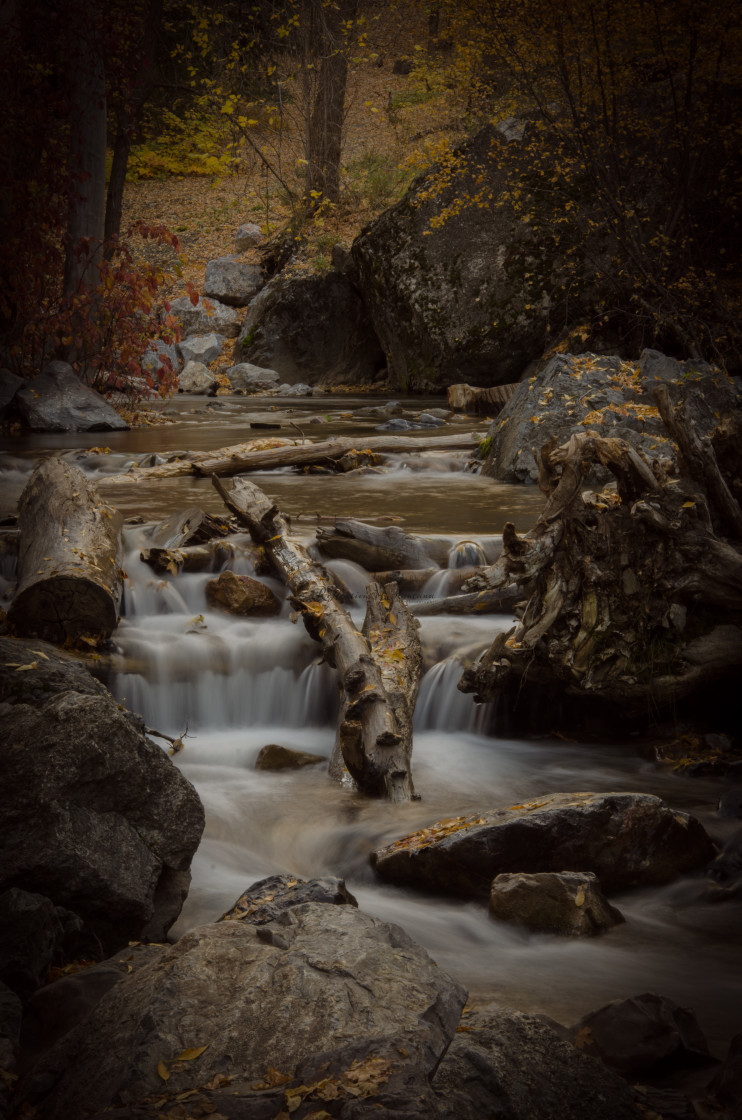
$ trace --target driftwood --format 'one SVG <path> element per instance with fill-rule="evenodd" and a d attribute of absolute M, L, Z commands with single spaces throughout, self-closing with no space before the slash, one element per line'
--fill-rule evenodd
<path fill-rule="evenodd" d="M 428 539 L 408 534 L 398 526 L 379 527 L 351 518 L 336 518 L 334 526 L 318 528 L 316 535 L 317 545 L 323 556 L 334 559 L 344 559 L 353 561 L 370 571 L 381 569 L 402 568 L 408 569 L 421 568 L 430 569 L 431 565 L 446 566 L 448 559 L 449 544 L 444 541 Z"/>
<path fill-rule="evenodd" d="M 415 452 L 441 450 L 467 450 L 476 446 L 478 440 L 474 434 L 468 434 L 430 437 L 423 434 L 419 437 L 399 436 L 368 436 L 353 438 L 344 438 L 259 451 L 241 453 L 230 449 L 214 453 L 209 457 L 195 461 L 193 465 L 196 474 L 226 477 L 256 471 L 334 463 L 353 451 L 388 452 Z"/>
<path fill-rule="evenodd" d="M 177 574 L 181 572 L 211 572 L 219 570 L 223 565 L 234 558 L 235 550 L 233 543 L 228 541 L 216 540 L 205 544 L 181 548 L 154 547 L 143 550 L 140 554 L 140 559 L 149 565 L 158 574 Z"/>
<path fill-rule="evenodd" d="M 20 540 L 18 562 L 18 587 L 8 613 L 9 624 L 17 635 L 43 638 L 58 644 L 81 641 L 92 644 L 110 636 L 116 625 L 123 586 L 119 559 L 121 519 L 118 513 L 102 503 L 99 494 L 80 470 L 59 458 L 50 458 L 41 463 L 34 471 L 20 498 L 19 507 Z"/>
<path fill-rule="evenodd" d="M 740 510 L 712 455 L 701 466 L 697 451 L 698 439 L 681 405 L 673 409 L 660 389 L 657 400 L 667 425 L 681 446 L 680 478 L 668 478 L 662 463 L 650 463 L 621 439 L 577 435 L 557 450 L 543 450 L 541 480 L 549 499 L 533 531 L 520 538 L 509 523 L 503 534 L 503 554 L 487 572 L 466 583 L 464 590 L 499 589 L 514 581 L 524 588 L 528 602 L 517 627 L 507 635 L 499 634 L 488 651 L 463 674 L 459 688 L 484 700 L 504 695 L 526 712 L 533 697 L 566 696 L 574 709 L 594 696 L 613 705 L 614 714 L 630 718 L 689 700 L 694 691 L 718 680 L 742 662 L 742 556 L 720 533 L 736 538 Z M 583 490 L 583 479 L 596 462 L 614 474 L 616 488 L 597 493 Z"/>
<path fill-rule="evenodd" d="M 180 477 L 197 474 L 193 466 L 198 462 L 212 458 L 216 455 L 226 456 L 246 454 L 253 451 L 262 450 L 289 445 L 295 445 L 295 439 L 273 437 L 269 438 L 263 437 L 213 451 L 189 451 L 170 453 L 168 461 L 160 464 L 149 466 L 142 465 L 132 467 L 125 473 L 107 476 L 99 479 L 99 484 L 115 486 L 150 481 L 162 478 Z"/>
<path fill-rule="evenodd" d="M 297 544 L 289 540 L 288 525 L 274 504 L 250 480 L 238 479 L 225 483 L 215 476 L 212 481 L 228 507 L 248 529 L 255 543 L 262 546 L 270 563 L 290 591 L 290 601 L 302 617 L 308 633 L 322 644 L 326 659 L 336 668 L 342 693 L 341 716 L 337 740 L 346 769 L 363 792 L 397 801 L 415 797 L 410 768 L 412 738 L 411 721 L 420 673 L 421 651 L 416 624 L 393 585 L 383 590 L 373 583 L 367 589 L 368 610 L 363 634 L 359 633 L 345 609 L 339 602 L 327 573 Z M 340 768 L 335 759 L 334 773 Z"/>
<path fill-rule="evenodd" d="M 489 589 L 462 594 L 455 594 L 433 599 L 414 601 L 411 605 L 414 614 L 418 617 L 445 614 L 464 614 L 471 615 L 493 613 L 501 613 L 512 614 L 515 608 L 522 599 L 522 592 L 518 586 L 514 585 L 501 591 Z"/>
<path fill-rule="evenodd" d="M 448 407 L 455 411 L 463 411 L 491 417 L 497 416 L 518 388 L 518 383 L 495 386 L 483 388 L 474 387 L 464 383 L 448 386 L 447 395 Z"/>
<path fill-rule="evenodd" d="M 405 597 L 412 598 L 419 595 L 434 576 L 440 576 L 443 571 L 439 568 L 431 568 L 409 569 L 402 568 L 373 572 L 373 579 L 383 585 L 389 582 L 395 582 L 398 586 L 400 591 Z M 466 568 L 445 569 L 446 581 L 446 594 L 456 593 L 465 581 L 479 574 L 483 574 L 486 569 L 478 567 L 464 567 Z"/>
<path fill-rule="evenodd" d="M 198 507 L 191 507 L 185 510 L 178 511 L 154 526 L 150 534 L 150 538 L 154 547 L 165 549 L 184 548 L 189 546 L 205 544 L 217 538 L 229 535 L 230 527 L 223 518 L 218 518 L 203 511 Z"/>

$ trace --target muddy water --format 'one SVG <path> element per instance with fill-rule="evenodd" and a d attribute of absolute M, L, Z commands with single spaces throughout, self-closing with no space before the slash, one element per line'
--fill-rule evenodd
<path fill-rule="evenodd" d="M 566 1024 L 608 999 L 656 990 L 695 1010 L 718 1052 L 741 1026 L 742 988 L 739 904 L 708 904 L 703 876 L 688 877 L 663 887 L 613 897 L 628 921 L 598 940 L 575 942 L 527 934 L 493 922 L 478 905 L 427 897 L 376 883 L 367 859 L 372 849 L 439 818 L 505 805 L 555 791 L 628 789 L 656 793 L 678 808 L 695 812 L 719 839 L 731 831 L 714 813 L 720 790 L 716 782 L 673 775 L 642 759 L 634 741 L 598 746 L 551 738 L 523 741 L 504 738 L 493 706 L 477 707 L 456 689 L 463 662 L 486 646 L 507 618 L 424 618 L 421 628 L 427 666 L 417 705 L 413 769 L 421 802 L 398 807 L 367 801 L 330 783 L 321 765 L 294 773 L 271 774 L 254 771 L 256 754 L 267 742 L 300 748 L 328 758 L 333 744 L 337 692 L 331 671 L 319 661 L 317 646 L 289 619 L 287 605 L 278 619 L 241 621 L 208 610 L 204 590 L 207 574 L 156 579 L 139 558 L 152 521 L 189 504 L 221 512 L 220 501 L 207 480 L 175 479 L 141 487 L 105 485 L 105 477 L 155 451 L 218 447 L 249 438 L 247 404 L 238 400 L 210 410 L 194 401 L 178 403 L 184 415 L 174 426 L 114 435 L 16 440 L 0 465 L 5 508 L 11 505 L 40 452 L 108 445 L 110 453 L 75 457 L 126 515 L 140 515 L 146 523 L 126 528 L 126 593 L 113 689 L 129 706 L 142 712 L 149 726 L 174 736 L 189 731 L 177 763 L 198 789 L 207 810 L 207 829 L 193 867 L 193 886 L 174 934 L 219 916 L 254 879 L 285 870 L 306 877 L 328 874 L 344 875 L 363 909 L 402 926 L 469 987 L 475 1001 L 493 998 L 522 1009 L 544 1011 Z M 535 519 L 542 500 L 535 490 L 499 485 L 466 471 L 466 456 L 450 454 L 399 458 L 383 474 L 360 477 L 263 473 L 255 479 L 294 519 L 295 530 L 310 542 L 317 513 L 374 517 L 392 513 L 408 530 L 445 537 L 455 557 L 477 545 L 487 553 L 506 519 L 525 530 Z M 335 413 L 370 402 L 330 400 L 310 406 L 325 422 L 309 427 L 307 414 L 293 413 L 312 436 L 371 432 L 373 424 L 351 426 Z M 354 592 L 358 618 L 362 615 L 365 573 L 352 564 L 336 562 L 338 572 Z M 249 560 L 238 552 L 237 570 L 250 572 Z"/>

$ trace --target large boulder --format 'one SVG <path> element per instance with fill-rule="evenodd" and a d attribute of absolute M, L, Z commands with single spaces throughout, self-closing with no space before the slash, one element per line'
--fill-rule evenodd
<path fill-rule="evenodd" d="M 551 933 L 564 936 L 594 936 L 624 921 L 620 912 L 608 903 L 594 874 L 582 872 L 542 872 L 533 874 L 519 873 L 506 873 L 496 876 L 491 886 L 489 908 L 493 918 L 518 924 L 537 932 Z"/>
<path fill-rule="evenodd" d="M 219 383 L 216 378 L 202 362 L 188 359 L 178 378 L 178 392 L 196 395 L 211 395 L 215 393 Z"/>
<path fill-rule="evenodd" d="M 142 358 L 141 363 L 143 369 L 154 375 L 162 365 L 163 358 L 167 358 L 171 363 L 173 370 L 177 373 L 182 368 L 183 362 L 179 354 L 177 343 L 167 343 L 160 339 L 153 339 L 150 343 Z"/>
<path fill-rule="evenodd" d="M 46 366 L 40 375 L 26 382 L 15 393 L 14 404 L 25 425 L 35 431 L 69 432 L 78 431 L 110 431 L 129 430 L 126 422 L 101 395 L 81 382 L 70 365 L 61 361 L 53 361 Z"/>
<path fill-rule="evenodd" d="M 434 1078 L 433 1088 L 441 1103 L 440 1120 L 482 1120 L 486 1117 L 520 1120 L 638 1120 L 641 1114 L 633 1102 L 632 1090 L 621 1077 L 576 1050 L 539 1017 L 493 1007 L 466 1016 Z"/>
<path fill-rule="evenodd" d="M 282 380 L 290 382 L 370 384 L 385 367 L 385 360 L 365 307 L 353 285 L 343 273 L 333 269 L 323 274 L 285 276 L 281 274 L 275 276 L 251 303 L 235 346 L 235 361 L 256 363 L 277 370 Z"/>
<path fill-rule="evenodd" d="M 554 439 L 557 446 L 567 442 L 574 433 L 620 438 L 648 456 L 674 459 L 676 453 L 651 395 L 657 381 L 672 382 L 674 392 L 687 398 L 699 436 L 707 434 L 718 424 L 720 415 L 733 409 L 738 402 L 734 383 L 727 375 L 700 362 L 680 362 L 651 350 L 645 350 L 639 362 L 624 361 L 615 356 L 558 355 L 549 361 L 542 372 L 519 385 L 489 429 L 490 448 L 481 473 L 502 482 L 538 482 L 540 449 Z M 599 482 L 611 476 L 600 467 L 590 473 Z"/>
<path fill-rule="evenodd" d="M 57 907 L 46 897 L 14 887 L 0 894 L 0 981 L 22 996 L 28 995 L 45 982 L 50 966 L 65 955 L 73 953 L 83 923 L 76 915 L 62 907 Z"/>
<path fill-rule="evenodd" d="M 263 277 L 259 266 L 245 263 L 227 257 L 213 260 L 207 263 L 204 285 L 204 293 L 207 297 L 214 298 L 229 306 L 240 307 L 247 306 L 263 285 Z"/>
<path fill-rule="evenodd" d="M 279 373 L 275 370 L 255 365 L 250 362 L 244 361 L 227 368 L 226 374 L 231 386 L 235 390 L 252 393 L 265 389 L 274 389 L 278 387 L 279 379 Z"/>
<path fill-rule="evenodd" d="M 0 370 L 0 421 L 5 419 L 10 412 L 16 393 L 24 384 L 24 379 L 5 367 Z"/>
<path fill-rule="evenodd" d="M 215 299 L 201 299 L 194 305 L 189 297 L 181 297 L 171 302 L 170 311 L 177 321 L 184 337 L 194 334 L 201 335 L 215 332 L 227 337 L 237 337 L 240 329 L 240 319 L 236 310 Z"/>
<path fill-rule="evenodd" d="M 487 127 L 459 150 L 455 166 L 449 177 L 437 166 L 417 179 L 403 199 L 362 231 L 351 250 L 358 285 L 386 356 L 393 385 L 406 390 L 444 390 L 449 383 L 465 382 L 486 386 L 516 380 L 530 361 L 540 356 L 546 343 L 552 269 L 545 250 L 538 245 L 530 229 L 509 206 L 478 205 L 477 199 L 500 196 L 505 181 L 497 163 L 516 159 L 517 145 L 509 145 L 496 129 Z"/>
<path fill-rule="evenodd" d="M 135 968 L 103 996 L 86 1019 L 46 1053 L 26 1084 L 28 1092 L 52 1091 L 41 1106 L 45 1120 L 90 1114 L 115 1102 L 126 1107 L 166 1091 L 169 1097 L 228 1082 L 223 1097 L 242 1110 L 228 1113 L 244 1117 L 275 1116 L 285 1107 L 299 1115 L 336 1107 L 343 1099 L 361 1098 L 405 1073 L 424 1089 L 455 1033 L 467 992 L 441 970 L 399 927 L 388 925 L 351 907 L 309 902 L 285 911 L 274 921 L 258 926 L 242 921 L 227 921 L 194 929 L 173 946 L 161 950 L 151 962 Z M 252 1111 L 259 1092 L 271 1098 L 272 1112 Z"/>
<path fill-rule="evenodd" d="M 183 363 L 196 362 L 206 365 L 216 360 L 221 354 L 224 337 L 214 332 L 204 335 L 190 335 L 178 345 L 178 350 L 182 359 Z"/>
<path fill-rule="evenodd" d="M 329 876 L 309 881 L 285 874 L 271 876 L 252 884 L 222 917 L 219 921 L 243 921 L 259 926 L 275 920 L 285 911 L 308 902 L 357 907 L 357 901 L 347 889 L 344 880 Z"/>
<path fill-rule="evenodd" d="M 0 682 L 0 734 L 3 740 L 2 765 L 3 815 L 0 831 L 0 891 L 20 886 L 76 913 L 109 952 L 138 937 L 162 938 L 179 913 L 190 882 L 190 864 L 204 827 L 204 812 L 197 793 L 167 755 L 146 737 L 142 720 L 119 705 L 107 690 L 78 665 L 39 643 L 24 644 L 0 637 L 0 659 L 7 668 Z"/>
<path fill-rule="evenodd" d="M 246 223 L 239 226 L 235 234 L 235 244 L 236 250 L 240 253 L 244 252 L 248 249 L 261 244 L 264 238 L 259 226 L 254 223 Z"/>
<path fill-rule="evenodd" d="M 715 849 L 703 826 L 692 816 L 672 809 L 656 796 L 637 793 L 559 793 L 504 809 L 488 810 L 479 815 L 442 820 L 373 853 L 372 861 L 380 877 L 394 883 L 467 896 L 488 897 L 492 878 L 505 872 L 590 871 L 597 875 L 604 890 L 611 891 L 640 885 L 664 882 L 704 864 Z"/>

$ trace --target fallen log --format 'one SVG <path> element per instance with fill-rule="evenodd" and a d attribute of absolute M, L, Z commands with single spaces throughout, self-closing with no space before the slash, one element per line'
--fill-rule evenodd
<path fill-rule="evenodd" d="M 232 449 L 226 449 L 194 462 L 194 472 L 201 475 L 216 475 L 224 477 L 256 471 L 308 466 L 312 464 L 338 461 L 351 452 L 362 451 L 394 453 L 445 450 L 467 450 L 477 446 L 477 436 L 471 433 L 438 437 L 378 436 L 343 438 L 326 441 L 274 448 L 270 450 L 242 452 Z"/>
<path fill-rule="evenodd" d="M 429 569 L 432 565 L 447 566 L 449 545 L 445 540 L 428 539 L 409 534 L 397 526 L 377 526 L 352 518 L 337 518 L 333 526 L 318 528 L 316 532 L 317 545 L 323 556 L 334 559 L 344 559 L 353 561 L 370 571 L 380 569 L 403 568 L 410 569 L 421 568 Z"/>
<path fill-rule="evenodd" d="M 383 585 L 390 582 L 395 582 L 403 596 L 413 598 L 419 595 L 434 576 L 441 576 L 445 570 L 447 593 L 457 592 L 467 580 L 481 574 L 486 570 L 482 567 L 472 567 L 443 570 L 429 567 L 417 569 L 395 569 L 372 572 L 373 579 Z"/>
<path fill-rule="evenodd" d="M 550 495 L 535 528 L 521 538 L 509 523 L 503 534 L 503 554 L 493 566 L 464 584 L 464 590 L 501 589 L 514 582 L 523 587 L 527 604 L 518 625 L 508 635 L 498 634 L 488 651 L 464 673 L 459 688 L 481 700 L 504 697 L 512 710 L 518 702 L 526 725 L 541 703 L 548 729 L 558 719 L 578 721 L 599 698 L 608 723 L 644 719 L 684 704 L 687 708 L 713 684 L 720 685 L 716 702 L 733 705 L 736 693 L 727 685 L 742 660 L 742 555 L 722 534 L 736 540 L 740 508 L 715 459 L 700 466 L 699 442 L 684 407 L 673 407 L 660 389 L 657 402 L 680 447 L 680 477 L 668 478 L 664 463 L 650 463 L 621 439 L 576 435 L 560 448 L 542 451 L 541 485 Z M 597 462 L 613 473 L 616 485 L 597 493 L 584 489 L 584 478 Z"/>
<path fill-rule="evenodd" d="M 462 594 L 455 594 L 433 599 L 413 601 L 410 606 L 416 617 L 430 616 L 442 614 L 468 614 L 503 613 L 512 614 L 516 606 L 523 598 L 522 590 L 518 586 L 514 585 L 502 591 L 492 589 Z"/>
<path fill-rule="evenodd" d="M 300 545 L 289 540 L 288 524 L 277 508 L 257 486 L 243 478 L 224 483 L 215 475 L 212 481 L 227 506 L 247 528 L 256 544 L 262 546 L 271 565 L 290 591 L 290 603 L 298 611 L 309 634 L 323 646 L 326 659 L 337 669 L 342 701 L 337 743 L 345 767 L 363 793 L 399 801 L 415 798 L 410 766 L 412 739 L 411 720 L 419 678 L 422 655 L 415 622 L 393 585 L 383 591 L 374 583 L 367 588 L 367 614 L 362 635 L 336 597 L 329 575 Z M 336 776 L 342 767 L 336 759 L 332 770 Z"/>
<path fill-rule="evenodd" d="M 465 383 L 459 383 L 448 387 L 447 392 L 447 401 L 449 408 L 455 411 L 472 412 L 481 415 L 492 417 L 497 416 L 518 388 L 518 383 L 501 385 L 483 388 L 471 386 Z"/>
<path fill-rule="evenodd" d="M 283 437 L 266 438 L 264 437 L 223 448 L 216 451 L 192 451 L 171 453 L 167 462 L 151 466 L 134 466 L 124 473 L 102 477 L 98 481 L 100 485 L 118 485 L 152 481 L 161 478 L 181 477 L 195 474 L 194 463 L 211 458 L 215 455 L 227 456 L 243 454 L 254 451 L 296 444 L 296 440 Z"/>
<path fill-rule="evenodd" d="M 150 534 L 153 547 L 164 549 L 182 548 L 190 546 L 205 544 L 215 539 L 227 536 L 230 531 L 230 527 L 223 518 L 218 518 L 194 506 L 184 510 L 178 511 L 154 526 Z"/>
<path fill-rule="evenodd" d="M 214 540 L 206 544 L 177 548 L 151 547 L 140 552 L 140 559 L 151 567 L 158 574 L 177 574 L 181 572 L 215 572 L 234 559 L 235 549 L 233 542 L 218 540 Z"/>
<path fill-rule="evenodd" d="M 19 524 L 18 587 L 8 612 L 8 621 L 14 634 L 42 638 L 57 644 L 82 641 L 93 645 L 110 636 L 117 623 L 123 583 L 119 561 L 121 518 L 117 511 L 103 504 L 96 489 L 79 469 L 56 457 L 46 460 L 36 467 L 19 500 Z"/>

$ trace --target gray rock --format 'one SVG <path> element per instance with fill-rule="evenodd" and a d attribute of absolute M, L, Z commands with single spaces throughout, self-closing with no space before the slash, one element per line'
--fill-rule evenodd
<path fill-rule="evenodd" d="M 149 372 L 154 373 L 161 365 L 161 357 L 167 357 L 170 361 L 175 372 L 178 373 L 182 367 L 183 362 L 178 352 L 178 347 L 174 344 L 168 344 L 159 339 L 154 339 L 150 344 L 142 359 L 142 368 Z"/>
<path fill-rule="evenodd" d="M 641 1115 L 634 1105 L 632 1090 L 621 1077 L 576 1050 L 539 1017 L 498 1008 L 487 1008 L 466 1016 L 433 1080 L 433 1089 L 440 1102 L 439 1120 L 482 1120 L 486 1117 L 520 1120 L 638 1120 Z"/>
<path fill-rule="evenodd" d="M 62 907 L 56 907 L 48 898 L 13 887 L 0 894 L 0 980 L 18 994 L 25 997 L 45 982 L 49 968 L 64 952 L 65 941 L 82 929 L 82 923 L 78 917 Z"/>
<path fill-rule="evenodd" d="M 237 251 L 241 253 L 252 247 L 259 245 L 264 240 L 263 235 L 258 225 L 254 223 L 247 223 L 240 226 L 237 230 L 235 236 L 235 243 Z"/>
<path fill-rule="evenodd" d="M 254 768 L 265 771 L 277 771 L 289 769 L 298 769 L 327 761 L 326 757 L 285 747 L 277 744 L 268 744 L 259 751 Z"/>
<path fill-rule="evenodd" d="M 284 874 L 272 876 L 254 883 L 241 895 L 232 908 L 223 915 L 220 921 L 246 921 L 257 926 L 276 920 L 286 910 L 310 902 L 357 907 L 357 901 L 347 889 L 344 880 L 331 877 L 307 881 Z"/>
<path fill-rule="evenodd" d="M 558 793 L 506 809 L 488 810 L 478 815 L 440 822 L 375 852 L 371 858 L 380 877 L 391 882 L 468 896 L 488 897 L 492 880 L 501 873 L 574 870 L 595 872 L 606 891 L 666 881 L 706 863 L 715 849 L 700 822 L 690 815 L 673 810 L 658 797 L 637 793 Z"/>
<path fill-rule="evenodd" d="M 306 383 L 300 382 L 293 385 L 285 384 L 278 386 L 277 390 L 277 394 L 281 396 L 292 397 L 309 397 L 313 395 L 313 390 L 312 386 Z"/>
<path fill-rule="evenodd" d="M 370 383 L 384 364 L 384 357 L 371 325 L 367 311 L 355 288 L 344 274 L 332 269 L 323 274 L 287 276 L 280 274 L 274 277 L 250 304 L 234 352 L 235 362 L 248 361 L 275 369 L 286 382 Z"/>
<path fill-rule="evenodd" d="M 183 336 L 215 332 L 227 337 L 236 337 L 240 330 L 240 319 L 237 311 L 214 299 L 201 298 L 194 307 L 189 297 L 182 297 L 171 302 L 171 313 L 179 323 Z"/>
<path fill-rule="evenodd" d="M 627 1074 L 649 1069 L 676 1059 L 707 1061 L 711 1058 L 706 1040 L 693 1012 L 656 993 L 647 993 L 628 999 L 617 999 L 584 1016 L 570 1030 L 575 1045 L 583 1052 L 597 1058 L 612 1068 Z"/>
<path fill-rule="evenodd" d="M 742 819 L 742 786 L 734 786 L 723 793 L 719 801 L 718 810 L 721 816 L 733 819 Z"/>
<path fill-rule="evenodd" d="M 274 370 L 258 366 L 248 362 L 241 362 L 226 369 L 226 374 L 233 389 L 252 392 L 261 387 L 270 387 L 275 388 L 279 380 L 279 373 Z"/>
<path fill-rule="evenodd" d="M 24 383 L 24 379 L 15 374 L 8 369 L 0 369 L 0 421 L 4 418 L 9 411 L 15 397 L 16 393 Z"/>
<path fill-rule="evenodd" d="M 445 420 L 439 416 L 434 415 L 432 411 L 425 411 L 420 414 L 419 419 L 422 424 L 433 427 L 441 427 L 445 422 Z"/>
<path fill-rule="evenodd" d="M 428 423 L 418 420 L 411 420 L 399 417 L 395 417 L 380 425 L 376 426 L 375 430 L 380 431 L 405 431 L 422 430 L 439 426 L 438 422 Z"/>
<path fill-rule="evenodd" d="M 204 285 L 204 293 L 207 297 L 214 298 L 229 306 L 242 307 L 247 305 L 264 284 L 260 266 L 245 263 L 229 258 L 218 258 L 207 263 Z"/>
<path fill-rule="evenodd" d="M 501 481 L 534 483 L 538 478 L 538 458 L 541 447 L 554 438 L 557 446 L 567 442 L 574 433 L 585 433 L 622 438 L 647 456 L 674 459 L 676 452 L 651 397 L 660 369 L 665 369 L 664 356 L 647 350 L 638 365 L 611 356 L 581 355 L 558 355 L 550 360 L 541 373 L 521 383 L 490 427 L 491 447 L 481 473 Z M 692 406 L 691 414 L 700 435 L 708 434 L 717 424 L 721 413 L 734 409 L 737 400 L 732 380 L 718 370 L 689 369 L 668 358 L 670 371 L 682 374 L 672 385 L 674 397 L 686 397 Z M 595 467 L 586 481 L 597 484 L 611 477 L 603 468 Z"/>
<path fill-rule="evenodd" d="M 306 1086 L 336 1070 L 350 1071 L 351 1062 L 365 1063 L 369 1074 L 381 1063 L 395 1069 L 422 1083 L 433 1073 L 456 1030 L 466 991 L 441 970 L 402 930 L 345 906 L 309 902 L 282 912 L 276 920 L 259 927 L 242 921 L 226 921 L 194 930 L 108 990 L 84 1022 L 45 1054 L 34 1070 L 35 1088 L 55 1086 L 41 1107 L 46 1120 L 56 1120 L 103 1109 L 114 1101 L 128 1107 L 163 1090 L 160 1061 L 168 1074 L 167 1093 L 189 1092 L 221 1074 L 255 1090 L 271 1088 L 271 1069 L 294 1081 L 295 1072 Z M 177 1061 L 183 1050 L 206 1048 L 194 1059 Z M 240 1090 L 232 1083 L 228 1090 L 231 1096 Z"/>
<path fill-rule="evenodd" d="M 718 1120 L 739 1120 L 742 1115 L 742 1034 L 737 1034 L 732 1039 L 727 1056 L 707 1086 L 707 1095 L 712 1099 L 708 1102 L 711 1106 L 710 1115 L 715 1116 L 722 1113 Z M 721 1112 L 727 1108 L 728 1112 Z"/>
<path fill-rule="evenodd" d="M 128 430 L 128 425 L 110 404 L 98 393 L 81 382 L 70 365 L 61 361 L 53 361 L 46 366 L 40 375 L 27 382 L 16 391 L 14 402 L 23 421 L 31 430 L 60 432 L 71 431 L 111 431 Z"/>
<path fill-rule="evenodd" d="M 593 936 L 625 921 L 619 911 L 608 903 L 594 874 L 578 872 L 543 872 L 534 874 L 516 873 L 500 874 L 494 879 L 491 887 L 489 909 L 494 918 L 519 924 L 533 931 L 568 936 Z"/>
<path fill-rule="evenodd" d="M 212 332 L 206 335 L 190 335 L 177 346 L 183 363 L 198 362 L 207 365 L 215 360 L 221 355 L 224 336 Z"/>
<path fill-rule="evenodd" d="M 215 392 L 218 384 L 216 378 L 202 362 L 188 360 L 178 377 L 178 392 L 199 395 L 209 395 Z"/>
<path fill-rule="evenodd" d="M 144 736 L 142 719 L 128 712 L 97 682 L 78 689 L 81 668 L 52 653 L 34 658 L 35 669 L 9 674 L 13 679 L 0 704 L 0 733 L 3 737 L 3 818 L 0 827 L 0 891 L 19 885 L 77 913 L 109 952 L 139 937 L 162 938 L 179 913 L 190 881 L 190 864 L 204 826 L 203 808 L 194 789 L 163 751 Z M 27 645 L 0 638 L 0 655 L 5 664 L 29 664 L 31 655 Z"/>
<path fill-rule="evenodd" d="M 483 180 L 496 198 L 504 185 L 504 172 L 497 167 L 501 153 L 510 164 L 518 156 L 494 128 L 489 126 L 458 151 L 459 170 L 441 191 L 436 184 L 437 167 L 416 179 L 405 197 L 363 230 L 351 248 L 359 288 L 384 351 L 393 385 L 414 390 L 444 389 L 450 383 L 463 381 L 486 386 L 516 379 L 530 361 L 543 354 L 553 286 L 551 262 L 527 225 L 507 206 L 490 209 L 473 205 L 456 208 L 461 198 L 481 193 Z M 451 206 L 452 212 L 435 228 L 430 222 Z"/>

